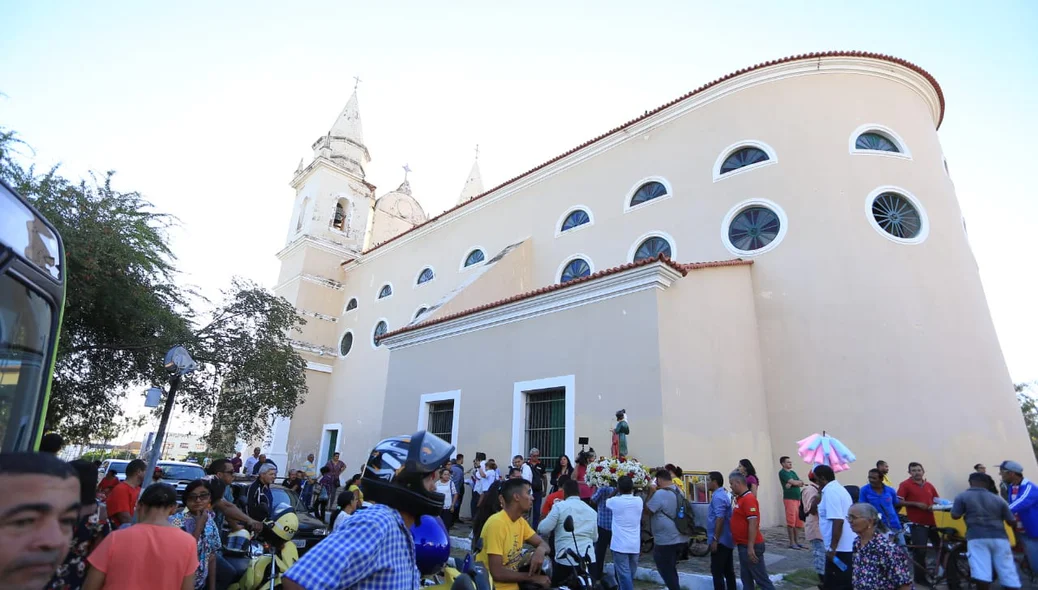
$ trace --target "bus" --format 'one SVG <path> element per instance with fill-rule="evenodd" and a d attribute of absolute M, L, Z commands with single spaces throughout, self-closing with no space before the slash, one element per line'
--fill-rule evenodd
<path fill-rule="evenodd" d="M 6 183 L 0 180 L 0 446 L 2 452 L 36 450 L 43 433 L 65 296 L 65 261 L 62 240 L 54 227 Z"/>

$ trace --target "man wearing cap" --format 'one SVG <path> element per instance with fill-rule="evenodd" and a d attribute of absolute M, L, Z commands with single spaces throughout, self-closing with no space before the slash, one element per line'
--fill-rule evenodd
<path fill-rule="evenodd" d="M 1020 584 L 1005 525 L 1015 526 L 1016 522 L 1006 502 L 998 495 L 988 492 L 993 480 L 985 473 L 974 471 L 968 478 L 970 488 L 954 498 L 951 514 L 952 519 L 965 518 L 967 528 L 966 535 L 971 578 L 976 581 L 980 590 L 987 590 L 993 580 L 993 569 L 998 575 L 1002 588 L 1019 588 Z"/>
<path fill-rule="evenodd" d="M 1029 563 L 1038 564 L 1038 492 L 1032 482 L 1022 476 L 1023 468 L 1017 461 L 1004 461 L 1000 466 L 1001 475 L 1008 488 L 1010 510 L 1016 517 L 1023 529 L 1023 534 L 1019 535 L 1023 543 Z"/>

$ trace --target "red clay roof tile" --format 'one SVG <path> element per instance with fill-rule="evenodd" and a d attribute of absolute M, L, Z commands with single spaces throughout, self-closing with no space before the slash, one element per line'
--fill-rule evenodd
<path fill-rule="evenodd" d="M 752 265 L 754 261 L 738 259 L 721 261 L 681 264 L 674 262 L 662 254 L 655 257 L 603 270 L 588 276 L 562 283 L 551 285 L 448 315 L 404 327 L 384 335 L 383 339 L 422 328 L 446 322 L 508 304 L 564 289 L 636 268 L 648 265 L 656 262 L 660 262 L 672 268 L 684 276 L 690 271 L 708 268 L 747 265 Z"/>
<path fill-rule="evenodd" d="M 654 109 L 647 111 L 641 116 L 631 120 L 575 147 L 452 208 L 426 221 L 368 249 L 362 253 L 367 254 L 384 246 L 415 230 L 431 223 L 456 210 L 472 203 L 557 161 L 657 113 L 673 105 L 685 100 L 721 83 L 749 72 L 784 63 L 829 57 L 858 57 L 882 60 L 900 65 L 916 71 L 932 84 L 939 97 L 940 105 L 940 115 L 937 127 L 943 122 L 945 107 L 945 99 L 942 89 L 934 77 L 922 68 L 908 61 L 888 55 L 861 51 L 829 51 L 796 55 L 769 61 L 736 71 L 706 84 Z M 343 266 L 352 261 L 345 261 Z"/>

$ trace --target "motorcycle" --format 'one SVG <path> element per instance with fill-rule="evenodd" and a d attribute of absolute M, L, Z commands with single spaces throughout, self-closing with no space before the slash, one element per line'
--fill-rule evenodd
<path fill-rule="evenodd" d="M 224 548 L 224 557 L 235 570 L 235 582 L 229 586 L 227 590 L 259 590 L 265 586 L 272 590 L 282 585 L 281 576 L 299 559 L 298 548 L 291 542 L 298 528 L 298 518 L 291 508 L 283 507 L 277 511 L 271 519 L 263 521 L 263 529 L 256 538 L 246 531 L 237 531 L 229 535 L 227 543 Z"/>
<path fill-rule="evenodd" d="M 428 584 L 423 587 L 433 590 L 493 590 L 494 586 L 488 569 L 474 558 L 482 548 L 482 539 L 476 539 L 473 543 L 471 549 L 459 563 L 459 558 L 452 558 L 445 564 L 440 573 L 427 578 Z"/>

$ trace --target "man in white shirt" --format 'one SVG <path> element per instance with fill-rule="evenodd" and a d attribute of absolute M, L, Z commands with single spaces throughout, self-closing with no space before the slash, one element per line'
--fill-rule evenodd
<path fill-rule="evenodd" d="M 582 501 L 579 495 L 579 484 L 574 480 L 568 480 L 563 487 L 565 499 L 554 504 L 548 515 L 538 526 L 538 533 L 545 538 L 554 531 L 555 560 L 552 583 L 558 585 L 564 584 L 571 576 L 578 562 L 567 554 L 569 549 L 582 557 L 587 554 L 594 563 L 595 557 L 594 544 L 598 537 L 597 514 L 594 509 Z M 564 523 L 567 517 L 573 517 L 574 532 L 564 531 Z"/>
<path fill-rule="evenodd" d="M 260 447 L 254 448 L 252 456 L 251 456 L 245 460 L 244 465 L 243 473 L 248 475 L 252 475 L 254 466 L 259 462 L 260 451 Z"/>
<path fill-rule="evenodd" d="M 852 504 L 851 496 L 841 484 L 836 480 L 834 472 L 830 466 L 820 465 L 814 469 L 816 480 L 821 489 L 821 501 L 818 507 L 819 525 L 827 553 L 823 586 L 824 590 L 852 590 L 852 575 L 853 547 L 855 535 L 846 517 Z"/>
<path fill-rule="evenodd" d="M 641 520 L 643 508 L 643 499 L 633 495 L 633 480 L 627 476 L 621 476 L 617 482 L 618 495 L 606 500 L 606 506 L 613 512 L 611 525 L 612 535 L 610 546 L 613 556 L 614 570 L 620 590 L 633 590 L 633 580 L 637 567 L 640 549 Z"/>

